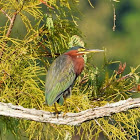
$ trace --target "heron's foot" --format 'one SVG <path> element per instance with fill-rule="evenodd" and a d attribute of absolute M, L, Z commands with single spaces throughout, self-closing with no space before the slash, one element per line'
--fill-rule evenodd
<path fill-rule="evenodd" d="M 68 112 L 64 112 L 63 114 L 63 118 L 66 117 L 66 113 Z"/>
<path fill-rule="evenodd" d="M 58 118 L 59 116 L 60 113 L 61 115 L 61 111 L 56 111 L 52 113 Z"/>

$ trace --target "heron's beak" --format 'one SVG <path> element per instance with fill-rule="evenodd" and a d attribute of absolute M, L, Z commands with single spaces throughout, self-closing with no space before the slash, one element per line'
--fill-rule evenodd
<path fill-rule="evenodd" d="M 90 50 L 85 50 L 77 53 L 83 54 L 94 53 L 100 52 L 104 52 L 104 50 L 94 49 L 88 49 Z"/>

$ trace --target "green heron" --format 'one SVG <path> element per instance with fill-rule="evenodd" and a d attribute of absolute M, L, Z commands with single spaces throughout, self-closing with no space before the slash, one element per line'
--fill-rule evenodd
<path fill-rule="evenodd" d="M 83 47 L 79 46 L 76 46 L 71 48 L 63 54 L 56 58 L 53 62 L 49 69 L 46 77 L 45 92 L 45 97 L 46 103 L 50 106 L 54 104 L 55 106 L 55 111 L 58 113 L 55 102 L 59 103 L 61 106 L 65 101 L 65 106 L 66 104 L 66 99 L 70 94 L 71 96 L 71 90 L 75 80 L 81 73 L 84 68 L 84 60 L 82 56 L 91 52 L 101 52 L 105 50 L 91 49 L 93 50 L 87 50 Z"/>

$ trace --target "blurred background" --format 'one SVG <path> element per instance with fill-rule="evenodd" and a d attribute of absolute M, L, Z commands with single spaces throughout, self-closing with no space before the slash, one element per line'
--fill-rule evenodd
<path fill-rule="evenodd" d="M 127 65 L 126 70 L 129 71 L 129 66 L 135 67 L 140 64 L 140 48 L 139 50 L 140 45 L 140 41 L 139 37 L 140 31 L 140 1 L 138 0 L 120 0 L 120 2 L 114 2 L 111 0 L 90 0 L 91 4 L 95 7 L 94 8 L 89 4 L 88 0 L 80 0 L 79 4 L 76 10 L 79 10 L 80 14 L 77 16 L 81 19 L 77 21 L 77 25 L 80 30 L 81 30 L 82 34 L 84 37 L 84 42 L 86 42 L 86 47 L 89 48 L 96 48 L 100 49 L 105 48 L 107 49 L 107 56 L 110 60 L 126 62 Z M 26 34 L 26 28 L 21 19 L 19 15 L 15 23 L 14 28 L 11 34 L 12 37 L 20 38 L 22 39 Z M 0 13 L 0 27 L 4 26 L 7 19 L 4 14 Z M 114 13 L 112 4 L 114 4 L 115 9 L 116 13 L 116 28 L 114 32 L 113 30 L 113 17 L 114 19 L 113 11 Z M 97 54 L 99 55 L 95 55 L 93 60 L 100 62 L 103 59 L 102 54 Z M 45 5 L 43 3 L 42 6 L 43 13 L 47 13 L 47 9 Z M 37 21 L 31 16 L 29 16 L 32 23 L 33 24 Z M 96 60 L 101 59 L 99 61 Z"/>
<path fill-rule="evenodd" d="M 126 62 L 127 66 L 126 70 L 130 72 L 129 66 L 135 67 L 140 64 L 140 41 L 139 37 L 140 31 L 140 1 L 136 0 L 131 1 L 129 0 L 120 0 L 120 2 L 112 2 L 109 0 L 91 0 L 92 5 L 95 7 L 93 9 L 88 2 L 84 0 L 80 0 L 80 4 L 79 6 L 81 13 L 81 19 L 78 23 L 78 25 L 84 36 L 85 41 L 88 48 L 97 48 L 102 49 L 103 47 L 107 49 L 107 55 L 110 60 L 118 61 L 116 60 L 122 61 L 122 63 Z M 113 22 L 114 15 L 113 14 L 113 8 L 112 4 L 114 4 L 116 12 L 116 28 L 114 32 L 112 28 L 114 23 Z M 103 59 L 96 55 L 95 54 L 96 59 Z"/>

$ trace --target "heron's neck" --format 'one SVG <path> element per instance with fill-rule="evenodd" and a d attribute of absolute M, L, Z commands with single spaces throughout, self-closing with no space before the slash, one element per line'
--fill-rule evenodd
<path fill-rule="evenodd" d="M 74 64 L 74 68 L 75 72 L 77 75 L 81 74 L 82 70 L 83 71 L 85 63 L 84 64 L 84 60 L 82 56 L 74 56 L 76 57 L 71 57 Z"/>
<path fill-rule="evenodd" d="M 78 50 L 72 50 L 70 51 L 65 53 L 65 55 L 67 55 L 72 59 L 74 66 L 74 70 L 77 76 L 81 73 L 84 68 L 84 60 L 82 56 L 82 54 L 78 54 L 77 51 Z"/>

